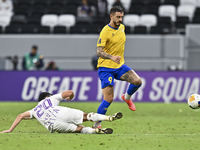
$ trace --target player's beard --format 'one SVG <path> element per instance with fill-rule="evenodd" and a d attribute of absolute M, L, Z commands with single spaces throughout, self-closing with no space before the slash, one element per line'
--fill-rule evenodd
<path fill-rule="evenodd" d="M 114 21 L 115 26 L 119 27 L 122 22 L 121 21 L 117 22 Z"/>

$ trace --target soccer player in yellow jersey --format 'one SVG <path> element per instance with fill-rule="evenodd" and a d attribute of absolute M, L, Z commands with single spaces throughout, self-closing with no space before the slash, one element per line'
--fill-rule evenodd
<path fill-rule="evenodd" d="M 125 33 L 125 28 L 123 24 L 122 25 L 122 20 L 124 15 L 124 11 L 122 7 L 118 6 L 116 6 L 110 9 L 110 23 L 103 28 L 100 34 L 99 38 L 97 42 L 97 56 L 99 56 L 97 68 L 98 68 L 98 74 L 101 81 L 101 85 L 103 96 L 103 100 L 99 107 L 98 108 L 97 113 L 102 114 L 106 114 L 106 112 L 110 104 L 112 103 L 114 95 L 113 87 L 114 83 L 114 79 L 126 81 L 130 83 L 130 84 L 126 93 L 122 95 L 122 99 L 126 102 L 131 110 L 135 112 L 136 108 L 134 104 L 130 98 L 133 93 L 135 93 L 142 83 L 141 79 L 131 68 L 124 64 L 125 63 L 124 58 L 124 50 L 126 38 Z M 101 122 L 95 122 L 93 128 L 100 128 L 101 126 Z"/>

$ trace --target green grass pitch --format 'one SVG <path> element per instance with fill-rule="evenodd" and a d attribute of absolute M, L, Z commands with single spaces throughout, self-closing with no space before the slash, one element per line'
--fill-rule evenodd
<path fill-rule="evenodd" d="M 8 133 L 0 134 L 0 150 L 7 150 L 60 150 L 64 149 L 73 150 L 122 150 L 192 150 L 196 150 L 199 148 L 200 140 L 200 125 L 199 116 L 200 112 L 190 109 L 186 103 L 173 103 L 169 104 L 159 103 L 136 103 L 137 110 L 134 112 L 128 109 L 127 105 L 122 102 L 113 102 L 107 111 L 107 115 L 109 115 L 119 111 L 123 113 L 123 117 L 121 120 L 117 120 L 113 122 L 103 122 L 101 126 L 113 128 L 114 132 L 110 135 L 100 135 L 94 134 L 90 135 L 82 134 L 68 134 L 50 133 L 36 120 L 23 120 L 12 133 Z M 14 120 L 18 114 L 30 109 L 34 107 L 37 103 L 35 102 L 0 102 L 0 130 L 9 129 Z M 64 102 L 60 105 L 83 110 L 86 112 L 95 112 L 101 102 Z M 84 125 L 92 127 L 93 123 L 91 122 L 85 122 Z"/>

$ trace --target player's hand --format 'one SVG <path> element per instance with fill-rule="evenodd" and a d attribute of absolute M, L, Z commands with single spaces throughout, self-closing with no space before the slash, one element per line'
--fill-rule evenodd
<path fill-rule="evenodd" d="M 120 61 L 121 57 L 119 56 L 112 56 L 110 59 L 118 64 L 120 64 Z"/>
<path fill-rule="evenodd" d="M 0 133 L 10 133 L 12 131 L 8 130 L 5 130 L 1 132 Z"/>
<path fill-rule="evenodd" d="M 74 93 L 73 93 L 69 96 L 65 98 L 68 100 L 69 100 L 73 99 L 74 95 Z"/>

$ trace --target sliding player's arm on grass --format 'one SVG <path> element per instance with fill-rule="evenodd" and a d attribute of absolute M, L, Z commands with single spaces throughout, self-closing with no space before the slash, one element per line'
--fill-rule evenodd
<path fill-rule="evenodd" d="M 119 56 L 114 56 L 107 53 L 103 50 L 104 48 L 104 46 L 101 46 L 97 47 L 97 56 L 102 58 L 105 59 L 110 59 L 118 64 L 120 64 L 120 61 L 121 57 Z"/>
<path fill-rule="evenodd" d="M 5 130 L 1 132 L 0 133 L 8 133 L 12 132 L 17 125 L 22 121 L 20 120 L 26 119 L 30 119 L 30 112 L 27 111 L 23 113 L 18 115 L 10 128 L 11 129 Z"/>

